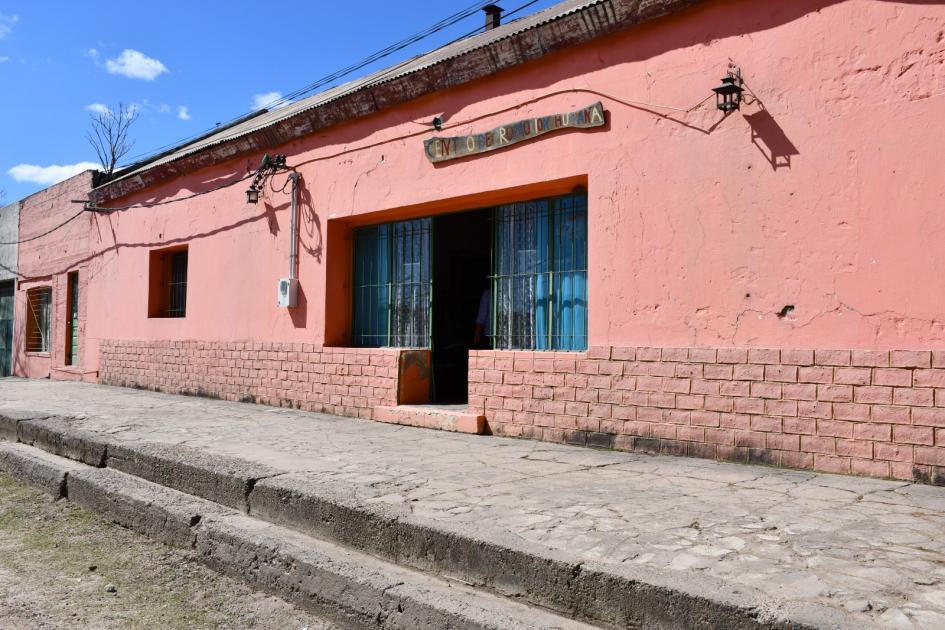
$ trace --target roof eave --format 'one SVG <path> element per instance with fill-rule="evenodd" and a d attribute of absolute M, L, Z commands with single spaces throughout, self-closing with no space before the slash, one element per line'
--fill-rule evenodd
<path fill-rule="evenodd" d="M 101 204 L 136 193 L 181 175 L 288 143 L 323 129 L 348 121 L 367 116 L 439 91 L 453 88 L 537 59 L 554 52 L 589 42 L 593 40 L 688 8 L 702 0 L 606 0 L 530 29 L 521 31 L 460 55 L 383 82 L 366 86 L 262 128 L 135 174 L 110 181 L 91 191 L 91 201 Z M 592 19 L 588 19 L 588 12 L 593 12 Z"/>

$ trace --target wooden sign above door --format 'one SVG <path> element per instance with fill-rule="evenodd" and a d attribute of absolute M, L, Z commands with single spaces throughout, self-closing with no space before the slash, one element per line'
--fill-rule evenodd
<path fill-rule="evenodd" d="M 578 129 L 598 127 L 606 124 L 603 106 L 600 101 L 589 106 L 572 112 L 524 120 L 505 125 L 484 133 L 453 137 L 435 137 L 424 141 L 425 153 L 431 162 L 437 163 L 492 151 L 516 144 L 546 134 L 565 129 Z"/>

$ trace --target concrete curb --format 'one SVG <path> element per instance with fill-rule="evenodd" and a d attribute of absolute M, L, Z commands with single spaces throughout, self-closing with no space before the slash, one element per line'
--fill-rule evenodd
<path fill-rule="evenodd" d="M 194 547 L 195 533 L 193 529 L 207 515 L 222 515 L 232 511 L 211 502 L 189 496 L 143 480 L 108 469 L 85 468 L 71 473 L 67 480 L 68 498 L 78 505 L 102 515 L 117 523 L 164 543 L 183 548 Z"/>
<path fill-rule="evenodd" d="M 18 424 L 18 442 L 35 446 L 50 453 L 71 459 L 95 467 L 104 467 L 107 449 L 109 442 L 96 434 L 74 428 L 64 431 L 64 425 L 69 419 L 53 416 L 47 416 L 42 418 L 21 420 Z"/>
<path fill-rule="evenodd" d="M 39 412 L 27 411 L 8 410 L 0 413 L 0 439 L 15 442 L 19 441 L 19 426 L 21 422 L 28 420 L 37 420 L 49 417 L 49 414 L 44 414 Z"/>
<path fill-rule="evenodd" d="M 282 472 L 265 466 L 187 448 L 145 443 L 116 444 L 71 426 L 68 418 L 20 421 L 20 436 L 29 438 L 40 448 L 95 461 L 152 482 L 248 513 L 278 526 L 354 548 L 396 564 L 442 576 L 591 623 L 620 627 L 661 628 L 859 628 L 841 611 L 821 606 L 787 607 L 747 588 L 731 589 L 702 575 L 672 572 L 659 573 L 643 568 L 578 561 L 571 557 L 500 532 L 484 533 L 473 528 L 422 519 L 393 506 L 360 503 L 353 492 L 332 491 L 319 486 L 317 478 Z M 100 446 L 106 453 L 98 460 Z"/>
<path fill-rule="evenodd" d="M 281 473 L 267 466 L 234 458 L 208 454 L 203 451 L 183 446 L 169 446 L 164 444 L 148 443 L 129 446 L 114 444 L 109 446 L 105 462 L 106 466 L 179 491 L 201 497 L 240 511 L 247 512 L 249 495 L 257 481 Z"/>
<path fill-rule="evenodd" d="M 4 443 L 0 442 L 0 469 L 29 484 L 38 487 L 57 499 L 67 497 L 67 477 L 74 472 L 87 469 L 84 465 L 64 459 L 26 445 L 8 442 Z"/>
<path fill-rule="evenodd" d="M 404 566 L 446 577 L 553 610 L 573 618 L 620 627 L 661 628 L 854 628 L 844 613 L 826 608 L 786 608 L 757 593 L 732 591 L 700 574 L 659 573 L 640 567 L 605 565 L 588 561 L 577 562 L 566 554 L 533 544 L 511 534 L 484 533 L 471 527 L 425 519 L 382 504 L 359 504 L 353 492 L 330 494 L 314 480 L 303 475 L 286 474 L 257 482 L 249 498 L 251 515 L 300 532 L 353 547 Z"/>
<path fill-rule="evenodd" d="M 591 630 L 591 626 L 555 616 L 551 613 L 392 565 L 384 561 L 251 518 L 239 512 L 109 469 L 95 469 L 47 454 L 30 446 L 1 444 L 0 453 L 16 453 L 14 458 L 0 457 L 0 467 L 13 475 L 39 467 L 51 470 L 65 481 L 71 501 L 100 513 L 117 523 L 161 541 L 194 550 L 202 563 L 247 582 L 252 586 L 296 603 L 347 628 L 419 629 L 462 628 L 481 630 L 535 630 L 551 628 L 566 630 Z M 24 465 L 32 459 L 35 467 Z"/>

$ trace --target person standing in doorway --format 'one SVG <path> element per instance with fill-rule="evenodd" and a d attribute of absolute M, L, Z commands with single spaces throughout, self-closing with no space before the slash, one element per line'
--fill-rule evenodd
<path fill-rule="evenodd" d="M 474 326 L 473 347 L 477 349 L 487 349 L 491 348 L 491 327 L 492 295 L 491 288 L 487 287 L 481 295 L 478 311 Z"/>

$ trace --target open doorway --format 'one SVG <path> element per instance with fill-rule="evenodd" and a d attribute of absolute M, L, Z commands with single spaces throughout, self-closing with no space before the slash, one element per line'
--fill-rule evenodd
<path fill-rule="evenodd" d="M 10 376 L 12 372 L 14 317 L 15 293 L 14 281 L 0 282 L 0 377 Z"/>
<path fill-rule="evenodd" d="M 432 332 L 433 402 L 437 404 L 466 404 L 468 397 L 468 362 L 470 349 L 474 347 L 475 323 L 484 291 L 488 289 L 491 270 L 492 242 L 491 209 L 438 216 L 434 219 L 433 234 L 433 285 Z"/>

